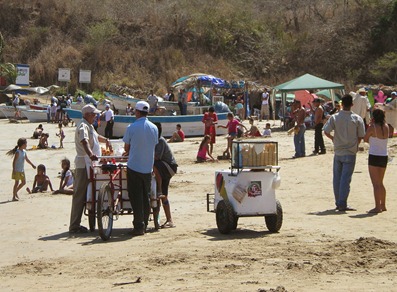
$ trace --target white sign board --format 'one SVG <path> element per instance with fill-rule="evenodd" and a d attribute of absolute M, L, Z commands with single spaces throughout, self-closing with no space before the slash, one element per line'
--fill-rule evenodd
<path fill-rule="evenodd" d="M 58 81 L 60 81 L 69 82 L 70 80 L 70 69 L 68 68 L 59 68 L 58 71 Z"/>
<path fill-rule="evenodd" d="M 17 73 L 16 84 L 16 85 L 25 86 L 29 86 L 29 65 L 23 64 L 16 64 Z"/>
<path fill-rule="evenodd" d="M 79 78 L 79 83 L 91 83 L 91 70 L 84 70 L 80 69 Z"/>

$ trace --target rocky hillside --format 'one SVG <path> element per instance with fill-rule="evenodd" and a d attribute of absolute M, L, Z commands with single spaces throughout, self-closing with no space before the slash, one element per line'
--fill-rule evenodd
<path fill-rule="evenodd" d="M 0 0 L 0 28 L 5 40 L 5 46 L 1 62 L 24 63 L 29 64 L 31 69 L 31 80 L 37 85 L 49 85 L 57 82 L 57 68 L 72 68 L 71 90 L 78 88 L 77 82 L 79 69 L 92 70 L 93 82 L 87 90 L 104 90 L 114 83 L 146 92 L 151 88 L 160 94 L 175 80 L 181 76 L 196 72 L 204 72 L 228 79 L 244 79 L 267 84 L 276 84 L 305 73 L 309 73 L 349 85 L 360 83 L 378 83 L 397 84 L 397 1 L 365 0 L 346 1 L 338 0 L 139 0 L 67 0 L 36 0 L 32 1 Z"/>

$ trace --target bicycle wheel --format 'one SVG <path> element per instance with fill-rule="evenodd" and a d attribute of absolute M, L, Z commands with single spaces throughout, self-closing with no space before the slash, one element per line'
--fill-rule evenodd
<path fill-rule="evenodd" d="M 105 182 L 101 187 L 99 191 L 98 199 L 97 204 L 97 211 L 98 231 L 101 238 L 105 241 L 109 239 L 111 235 L 113 223 L 113 203 L 112 192 L 110 186 Z"/>

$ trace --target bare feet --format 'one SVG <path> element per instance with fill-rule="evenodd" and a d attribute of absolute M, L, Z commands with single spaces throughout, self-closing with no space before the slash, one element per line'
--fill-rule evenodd
<path fill-rule="evenodd" d="M 19 201 L 19 198 L 15 197 L 14 198 L 13 196 L 12 201 Z"/>
<path fill-rule="evenodd" d="M 27 187 L 26 190 L 30 195 L 31 193 L 31 191 L 29 187 Z"/>

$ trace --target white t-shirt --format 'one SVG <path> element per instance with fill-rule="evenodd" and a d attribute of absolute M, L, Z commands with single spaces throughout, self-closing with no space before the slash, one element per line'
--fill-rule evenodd
<path fill-rule="evenodd" d="M 67 179 L 66 184 L 67 187 L 71 186 L 71 184 L 72 186 L 74 181 L 73 179 L 72 172 L 69 170 L 68 169 L 65 175 L 65 179 Z"/>
<path fill-rule="evenodd" d="M 150 108 L 152 108 L 156 107 L 158 100 L 156 96 L 154 95 L 149 95 L 147 98 L 147 100 L 149 104 Z"/>
<path fill-rule="evenodd" d="M 266 105 L 269 104 L 269 93 L 267 92 L 263 92 L 262 95 L 262 105 Z"/>
<path fill-rule="evenodd" d="M 105 111 L 104 116 L 105 116 L 105 120 L 106 122 L 110 121 L 113 117 L 114 115 L 113 110 L 109 108 L 109 109 Z"/>

